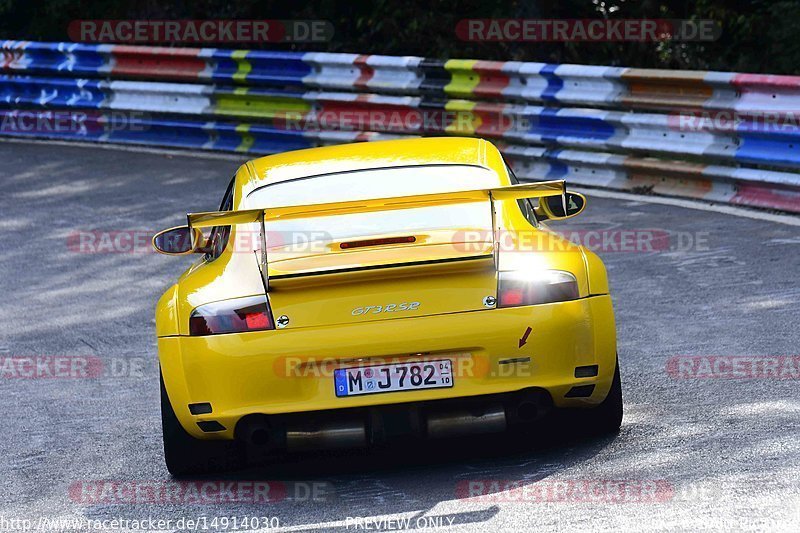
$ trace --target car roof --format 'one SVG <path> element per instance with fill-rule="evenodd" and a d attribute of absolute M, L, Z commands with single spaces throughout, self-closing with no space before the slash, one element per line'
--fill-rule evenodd
<path fill-rule="evenodd" d="M 250 172 L 248 189 L 257 184 L 262 185 L 266 182 L 277 182 L 324 174 L 377 168 L 431 164 L 466 164 L 487 167 L 487 150 L 498 152 L 495 147 L 482 139 L 455 137 L 434 137 L 396 140 L 352 143 L 293 151 L 267 156 L 253 160 L 248 165 Z"/>

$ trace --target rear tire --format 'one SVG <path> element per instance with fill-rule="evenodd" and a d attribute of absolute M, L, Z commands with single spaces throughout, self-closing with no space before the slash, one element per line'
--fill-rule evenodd
<path fill-rule="evenodd" d="M 232 441 L 205 441 L 196 439 L 186 432 L 178 420 L 171 405 L 164 385 L 163 376 L 160 376 L 161 414 L 165 462 L 168 470 L 175 477 L 234 469 L 241 466 L 242 452 L 238 442 Z"/>
<path fill-rule="evenodd" d="M 592 408 L 555 408 L 544 424 L 555 435 L 566 438 L 609 435 L 618 433 L 621 425 L 623 414 L 623 404 L 622 391 L 618 361 L 617 361 L 611 387 L 605 399 L 599 404 Z"/>
<path fill-rule="evenodd" d="M 619 367 L 619 363 L 617 360 L 611 387 L 607 396 L 598 406 L 585 412 L 587 420 L 587 429 L 594 434 L 614 434 L 619 432 L 623 417 L 623 399 Z"/>

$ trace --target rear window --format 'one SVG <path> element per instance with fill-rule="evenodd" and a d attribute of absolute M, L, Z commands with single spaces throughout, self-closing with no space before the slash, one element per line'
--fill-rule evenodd
<path fill-rule="evenodd" d="M 428 165 L 377 169 L 329 174 L 270 184 L 253 191 L 247 197 L 247 208 L 267 208 L 276 206 L 297 205 L 454 191 L 494 187 L 500 185 L 499 177 L 493 172 L 482 167 L 463 165 Z M 461 228 L 491 229 L 491 215 L 488 202 L 426 207 L 373 213 L 362 213 L 283 221 L 273 221 L 269 223 L 271 231 L 284 231 L 312 236 L 310 240 L 330 240 L 388 233 L 406 233 Z"/>
<path fill-rule="evenodd" d="M 493 172 L 479 166 L 457 165 L 425 165 L 374 169 L 328 174 L 269 184 L 255 190 L 248 195 L 248 208 L 264 208 L 282 205 L 298 205 L 373 198 L 433 193 L 461 190 L 486 188 L 500 185 L 499 177 Z"/>

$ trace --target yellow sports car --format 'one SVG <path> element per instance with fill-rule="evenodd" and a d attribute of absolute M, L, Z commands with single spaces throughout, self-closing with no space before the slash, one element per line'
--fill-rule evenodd
<path fill-rule="evenodd" d="M 582 424 L 602 432 L 618 431 L 622 417 L 622 395 L 616 355 L 615 323 L 605 268 L 596 255 L 548 230 L 543 222 L 577 216 L 586 205 L 583 195 L 566 191 L 563 180 L 520 184 L 496 147 L 482 139 L 427 138 L 323 147 L 268 156 L 248 162 L 239 168 L 224 194 L 219 212 L 188 214 L 188 225 L 162 231 L 153 238 L 154 249 L 167 254 L 203 254 L 157 302 L 156 323 L 161 374 L 162 418 L 166 465 L 174 476 L 230 467 L 255 454 L 319 448 L 368 446 L 408 434 L 424 439 L 521 428 L 559 412 L 586 409 Z"/>

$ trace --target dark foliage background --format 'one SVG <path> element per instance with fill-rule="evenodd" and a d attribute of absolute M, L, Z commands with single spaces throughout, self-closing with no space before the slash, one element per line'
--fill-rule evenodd
<path fill-rule="evenodd" d="M 333 24 L 336 34 L 331 42 L 323 44 L 245 46 L 255 48 L 353 52 L 367 54 L 414 55 L 431 57 L 578 63 L 640 67 L 722 70 L 792 74 L 800 72 L 800 0 L 682 0 L 664 1 L 636 0 L 472 0 L 453 2 L 440 0 L 306 1 L 245 0 L 236 2 L 219 0 L 140 1 L 130 0 L 101 1 L 93 0 L 0 0 L 0 39 L 24 39 L 50 41 L 67 41 L 67 25 L 75 19 L 207 19 L 232 18 L 255 19 L 327 19 Z M 455 25 L 462 18 L 648 18 L 715 19 L 723 30 L 719 40 L 705 43 L 474 43 L 460 41 L 455 34 Z"/>

